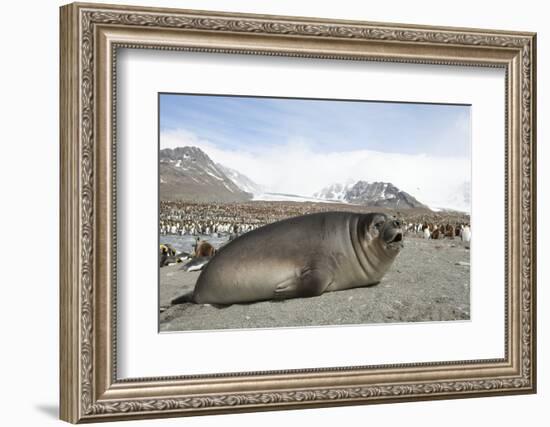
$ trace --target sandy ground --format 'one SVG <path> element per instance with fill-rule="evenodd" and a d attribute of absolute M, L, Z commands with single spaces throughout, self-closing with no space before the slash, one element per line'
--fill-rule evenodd
<path fill-rule="evenodd" d="M 410 236 L 405 241 L 405 246 L 389 271 L 379 284 L 369 287 L 326 293 L 318 297 L 261 302 L 250 304 L 239 304 L 218 308 L 212 306 L 188 303 L 171 306 L 169 301 L 193 288 L 199 273 L 180 271 L 182 264 L 161 268 L 160 309 L 160 331 L 169 331 L 228 329 L 357 324 L 401 322 L 464 320 L 470 319 L 470 251 L 460 240 L 426 240 Z"/>

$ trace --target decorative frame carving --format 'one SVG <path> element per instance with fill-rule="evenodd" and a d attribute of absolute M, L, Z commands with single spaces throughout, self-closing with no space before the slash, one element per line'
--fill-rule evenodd
<path fill-rule="evenodd" d="M 536 391 L 535 289 L 536 272 L 535 69 L 536 36 L 532 33 L 432 27 L 316 19 L 87 4 L 73 4 L 61 7 L 61 35 L 60 130 L 61 139 L 60 342 L 61 419 L 72 422 L 158 417 L 293 408 L 508 394 L 531 393 Z M 125 380 L 116 379 L 116 260 L 112 248 L 116 246 L 116 202 L 114 137 L 116 128 L 116 52 L 118 47 L 143 48 L 340 59 L 502 67 L 507 71 L 506 166 L 506 327 L 505 359 L 357 367 Z"/>

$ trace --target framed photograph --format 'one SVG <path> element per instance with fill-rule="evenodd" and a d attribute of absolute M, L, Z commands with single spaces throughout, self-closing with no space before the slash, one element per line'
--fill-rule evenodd
<path fill-rule="evenodd" d="M 71 423 L 527 393 L 536 392 L 536 255 L 535 34 L 515 32 L 88 4 L 73 4 L 61 7 L 61 45 L 60 120 L 61 150 L 60 417 Z"/>

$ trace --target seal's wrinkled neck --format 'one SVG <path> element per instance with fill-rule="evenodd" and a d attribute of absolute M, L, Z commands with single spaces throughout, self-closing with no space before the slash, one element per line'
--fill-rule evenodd
<path fill-rule="evenodd" d="M 393 223 L 386 223 L 393 220 L 387 218 L 385 214 L 368 214 L 355 217 L 355 224 L 350 224 L 351 238 L 353 247 L 358 260 L 366 276 L 369 281 L 378 281 L 385 273 L 389 268 L 397 255 L 402 244 L 403 235 L 401 229 L 396 228 Z"/>

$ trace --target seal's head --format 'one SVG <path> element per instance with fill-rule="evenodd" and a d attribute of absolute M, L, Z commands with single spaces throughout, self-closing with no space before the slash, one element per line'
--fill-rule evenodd
<path fill-rule="evenodd" d="M 367 231 L 369 240 L 377 241 L 382 244 L 382 245 L 386 251 L 398 253 L 403 247 L 403 237 L 404 235 L 402 227 L 402 223 L 399 219 L 392 218 L 382 213 L 374 213 L 372 215 L 370 223 Z"/>

